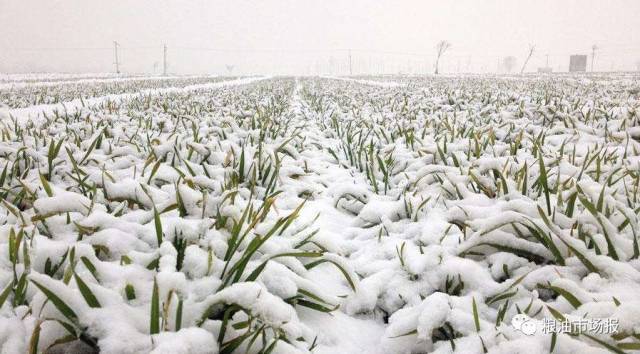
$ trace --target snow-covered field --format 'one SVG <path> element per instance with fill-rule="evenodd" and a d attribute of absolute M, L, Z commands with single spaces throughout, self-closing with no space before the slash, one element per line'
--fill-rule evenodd
<path fill-rule="evenodd" d="M 104 76 L 48 77 L 27 76 L 2 82 L 0 96 L 5 108 L 0 114 L 0 353 L 304 353 L 574 353 L 629 352 L 640 349 L 640 199 L 640 76 L 615 74 L 594 76 L 525 76 L 302 78 L 128 78 Z M 566 328 L 558 333 L 544 333 L 542 323 L 587 321 L 615 323 L 615 328 Z M 538 329 L 533 334 L 512 325 L 523 318 Z"/>
<path fill-rule="evenodd" d="M 223 78 L 211 76 L 207 77 L 137 77 L 92 78 L 58 81 L 53 81 L 45 79 L 34 81 L 18 81 L 0 82 L 0 102 L 11 108 L 23 108 L 36 105 L 61 103 L 77 99 L 83 99 L 110 94 L 121 94 L 153 89 L 178 88 L 211 83 L 223 80 Z"/>

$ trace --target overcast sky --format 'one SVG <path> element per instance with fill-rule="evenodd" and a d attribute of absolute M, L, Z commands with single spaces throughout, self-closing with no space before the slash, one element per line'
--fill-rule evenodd
<path fill-rule="evenodd" d="M 122 72 L 162 72 L 162 44 L 167 45 L 169 71 L 173 73 L 234 73 L 314 74 L 318 73 L 348 74 L 350 49 L 353 74 L 366 72 L 409 73 L 432 71 L 435 58 L 435 44 L 444 38 L 453 44 L 442 60 L 443 72 L 495 71 L 504 57 L 510 55 L 518 59 L 518 68 L 523 62 L 529 44 L 536 44 L 535 54 L 527 68 L 529 72 L 546 65 L 546 54 L 554 70 L 567 70 L 569 54 L 591 54 L 591 45 L 597 44 L 595 70 L 635 70 L 640 57 L 640 0 L 458 0 L 454 1 L 400 0 L 243 0 L 215 1 L 209 0 L 0 0 L 0 72 L 52 71 L 77 72 L 102 72 L 114 70 L 113 40 L 120 44 L 119 56 Z"/>

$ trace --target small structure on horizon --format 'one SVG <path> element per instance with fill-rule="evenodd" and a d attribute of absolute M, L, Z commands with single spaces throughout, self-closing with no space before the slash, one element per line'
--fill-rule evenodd
<path fill-rule="evenodd" d="M 549 66 L 545 67 L 540 67 L 537 69 L 538 73 L 552 73 L 553 71 L 552 67 L 548 67 Z"/>
<path fill-rule="evenodd" d="M 587 59 L 587 55 L 571 55 L 570 58 L 569 68 L 569 72 L 586 72 Z"/>

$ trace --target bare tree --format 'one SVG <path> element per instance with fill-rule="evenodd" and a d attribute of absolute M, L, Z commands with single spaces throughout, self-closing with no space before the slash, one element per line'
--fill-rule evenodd
<path fill-rule="evenodd" d="M 523 73 L 525 69 L 528 62 L 532 56 L 535 50 L 535 45 L 531 44 L 529 47 L 528 55 L 525 60 L 521 69 L 521 74 Z"/>
<path fill-rule="evenodd" d="M 439 42 L 436 44 L 437 56 L 435 64 L 435 74 L 437 75 L 439 72 L 439 61 L 442 55 L 451 47 L 451 43 L 447 41 L 443 40 Z"/>
<path fill-rule="evenodd" d="M 235 66 L 233 65 L 231 65 L 227 64 L 228 65 L 225 65 L 228 73 L 230 76 Z"/>
<path fill-rule="evenodd" d="M 509 73 L 512 71 L 516 64 L 517 59 L 513 56 L 508 56 L 503 59 L 503 66 L 506 72 Z"/>

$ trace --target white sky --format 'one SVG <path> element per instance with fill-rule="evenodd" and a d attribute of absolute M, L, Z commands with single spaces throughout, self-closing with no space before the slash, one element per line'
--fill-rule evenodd
<path fill-rule="evenodd" d="M 162 65 L 162 44 L 167 43 L 169 71 L 175 73 L 226 73 L 225 64 L 234 65 L 233 74 L 262 73 L 285 74 L 349 74 L 348 49 L 352 49 L 352 66 L 354 74 L 369 72 L 431 72 L 435 59 L 435 43 L 444 38 L 453 44 L 442 60 L 443 72 L 472 71 L 495 71 L 505 55 L 518 57 L 518 70 L 524 59 L 529 44 L 535 44 L 537 49 L 527 68 L 529 72 L 545 65 L 546 53 L 554 70 L 567 70 L 569 54 L 590 54 L 592 45 L 597 44 L 595 70 L 635 70 L 640 57 L 640 0 L 458 0 L 454 1 L 400 0 L 224 0 L 0 0 L 0 72 L 50 71 L 101 72 L 114 70 L 113 40 L 120 42 L 121 70 L 128 72 L 160 72 Z"/>

